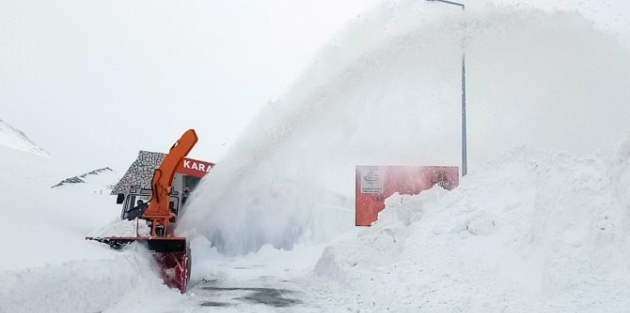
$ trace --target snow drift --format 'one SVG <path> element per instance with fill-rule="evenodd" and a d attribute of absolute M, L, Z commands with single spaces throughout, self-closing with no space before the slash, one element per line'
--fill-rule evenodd
<path fill-rule="evenodd" d="M 630 251 L 630 214 L 628 182 L 630 178 L 630 135 L 616 153 L 579 157 L 568 153 L 535 150 L 527 147 L 516 148 L 504 154 L 466 178 L 458 189 L 432 201 L 417 203 L 421 196 L 391 198 L 378 223 L 355 238 L 328 247 L 315 268 L 316 277 L 311 281 L 311 290 L 332 308 L 374 312 L 415 312 L 422 310 L 433 312 L 571 312 L 625 312 L 630 302 L 630 268 L 625 257 Z M 410 217 L 400 218 L 400 212 L 405 212 Z"/>
<path fill-rule="evenodd" d="M 355 165 L 460 165 L 461 56 L 467 54 L 469 170 L 475 172 L 493 155 L 515 144 L 527 144 L 543 149 L 559 149 L 581 154 L 604 148 L 620 140 L 628 127 L 630 91 L 630 54 L 612 33 L 605 33 L 600 26 L 602 11 L 589 10 L 571 1 L 554 4 L 555 8 L 536 9 L 532 4 L 517 7 L 473 5 L 465 12 L 436 2 L 416 1 L 391 1 L 360 22 L 355 23 L 323 50 L 315 63 L 280 101 L 269 104 L 222 162 L 203 181 L 187 209 L 178 232 L 202 234 L 227 253 L 243 253 L 256 250 L 267 242 L 283 249 L 298 241 L 326 241 L 353 226 L 352 197 Z M 325 197 L 330 191 L 346 197 Z"/>

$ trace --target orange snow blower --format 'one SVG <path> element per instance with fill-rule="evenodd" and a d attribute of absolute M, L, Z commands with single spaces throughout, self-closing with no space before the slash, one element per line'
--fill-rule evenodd
<path fill-rule="evenodd" d="M 173 234 L 174 225 L 177 218 L 177 213 L 172 210 L 170 201 L 173 179 L 177 168 L 196 143 L 198 139 L 194 129 L 189 129 L 181 137 L 172 147 L 160 166 L 155 170 L 152 180 L 151 197 L 148 202 L 137 206 L 128 212 L 127 220 L 141 219 L 146 221 L 150 228 L 150 235 L 140 236 L 136 230 L 136 237 L 86 237 L 86 239 L 93 240 L 104 243 L 115 249 L 119 249 L 128 244 L 134 242 L 144 243 L 152 253 L 159 264 L 162 277 L 167 286 L 178 289 L 184 294 L 190 277 L 190 250 L 186 237 L 178 237 Z"/>

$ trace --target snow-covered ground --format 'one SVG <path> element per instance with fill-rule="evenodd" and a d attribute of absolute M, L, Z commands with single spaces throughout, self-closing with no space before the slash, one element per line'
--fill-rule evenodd
<path fill-rule="evenodd" d="M 118 221 L 119 211 L 107 189 L 118 177 L 114 171 L 86 177 L 86 183 L 51 187 L 63 179 L 92 170 L 71 168 L 44 154 L 22 134 L 6 124 L 0 126 L 0 194 L 5 240 L 0 241 L 0 312 L 522 312 L 627 312 L 630 305 L 630 267 L 624 257 L 630 252 L 630 109 L 630 58 L 627 25 L 617 20 L 630 16 L 619 4 L 590 1 L 556 1 L 553 6 L 534 0 L 512 7 L 509 1 L 487 1 L 469 5 L 465 13 L 438 2 L 390 1 L 339 35 L 281 101 L 268 105 L 227 157 L 204 179 L 185 211 L 178 231 L 190 237 L 193 253 L 191 289 L 184 295 L 163 286 L 149 253 L 134 245 L 120 251 L 82 239 L 87 235 L 128 229 Z M 353 227 L 352 195 L 355 164 L 459 165 L 459 98 L 462 40 L 466 43 L 469 113 L 469 173 L 454 192 L 433 189 L 416 196 L 393 195 L 375 226 L 359 229 Z"/>

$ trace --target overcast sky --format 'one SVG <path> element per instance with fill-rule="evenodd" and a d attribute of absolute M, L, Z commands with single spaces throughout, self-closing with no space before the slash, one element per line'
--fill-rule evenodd
<path fill-rule="evenodd" d="M 391 0 L 144 0 L 67 0 L 63 1 L 29 0 L 0 0 L 0 119 L 23 131 L 38 145 L 59 161 L 75 163 L 86 168 L 110 166 L 121 172 L 135 159 L 138 150 L 165 151 L 188 128 L 196 128 L 201 140 L 191 153 L 191 157 L 218 162 L 246 125 L 267 102 L 281 97 L 289 86 L 314 59 L 319 49 L 350 22 L 362 19 L 365 13 L 379 4 L 395 2 Z M 489 2 L 521 4 L 532 2 L 538 7 L 575 7 L 575 2 L 584 8 L 580 10 L 602 28 L 625 29 L 626 42 L 630 42 L 630 25 L 621 13 L 630 10 L 630 2 L 615 0 L 561 0 L 550 2 L 539 0 L 481 0 L 467 3 L 467 12 Z"/>
<path fill-rule="evenodd" d="M 68 0 L 61 2 L 34 0 L 1 0 L 0 8 L 0 119 L 23 131 L 37 144 L 61 161 L 75 163 L 83 167 L 111 166 L 122 172 L 134 160 L 138 150 L 166 151 L 185 129 L 195 128 L 201 140 L 189 156 L 217 162 L 256 112 L 269 101 L 278 98 L 314 58 L 317 51 L 340 29 L 382 0 L 252 0 L 132 1 L 112 0 L 102 1 Z"/>

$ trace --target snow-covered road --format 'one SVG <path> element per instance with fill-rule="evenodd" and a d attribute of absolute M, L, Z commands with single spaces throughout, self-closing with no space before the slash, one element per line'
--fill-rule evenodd
<path fill-rule="evenodd" d="M 149 303 L 143 303 L 141 307 L 127 307 L 127 309 L 155 312 L 294 312 L 302 313 L 330 312 L 321 308 L 316 301 L 304 288 L 304 277 L 310 275 L 322 251 L 322 247 L 304 245 L 296 246 L 293 251 L 276 250 L 269 246 L 263 247 L 259 252 L 241 256 L 223 256 L 204 245 L 203 240 L 193 241 L 193 258 L 194 269 L 189 290 L 179 301 L 168 304 L 158 303 L 154 306 Z"/>
<path fill-rule="evenodd" d="M 269 311 L 278 312 L 323 312 L 314 302 L 295 281 L 291 281 L 269 276 L 263 276 L 255 279 L 237 280 L 229 282 L 211 281 L 203 281 L 190 290 L 190 301 L 192 305 L 200 305 L 198 311 L 203 312 L 205 308 L 212 307 L 212 312 L 254 311 L 259 312 Z M 235 268 L 235 270 L 250 270 L 246 268 Z M 261 264 L 260 269 L 265 269 Z"/>

